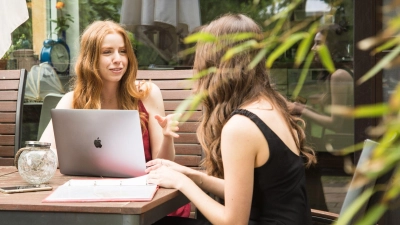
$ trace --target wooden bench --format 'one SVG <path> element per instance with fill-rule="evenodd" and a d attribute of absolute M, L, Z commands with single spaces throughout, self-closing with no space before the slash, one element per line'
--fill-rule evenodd
<path fill-rule="evenodd" d="M 0 70 L 0 166 L 13 166 L 14 162 L 14 156 L 20 147 L 21 137 L 22 118 L 23 116 L 23 103 L 25 84 L 27 73 L 26 69 L 20 70 Z"/>
<path fill-rule="evenodd" d="M 165 110 L 167 115 L 173 113 L 178 106 L 192 93 L 191 89 L 192 85 L 191 81 L 186 79 L 193 77 L 193 70 L 139 70 L 137 76 L 137 80 L 150 80 L 160 88 L 164 101 Z M 202 114 L 202 108 L 198 107 L 187 121 L 180 124 L 178 133 L 180 137 L 175 139 L 175 147 L 176 153 L 175 162 L 195 169 L 200 169 L 199 164 L 203 157 L 203 152 L 196 135 L 196 132 L 200 118 Z M 196 209 L 192 203 L 191 208 L 191 217 L 195 219 Z"/>

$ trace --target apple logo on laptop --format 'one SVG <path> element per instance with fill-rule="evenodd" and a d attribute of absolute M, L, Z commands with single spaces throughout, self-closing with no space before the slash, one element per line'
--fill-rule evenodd
<path fill-rule="evenodd" d="M 101 148 L 102 147 L 101 140 L 100 141 L 99 136 L 95 141 L 94 139 L 94 144 L 96 148 Z"/>

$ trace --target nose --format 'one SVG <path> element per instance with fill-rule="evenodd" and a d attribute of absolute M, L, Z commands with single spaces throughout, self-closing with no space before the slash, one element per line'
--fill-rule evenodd
<path fill-rule="evenodd" d="M 116 63 L 120 63 L 121 61 L 121 56 L 119 52 L 116 52 L 114 55 L 113 62 Z"/>

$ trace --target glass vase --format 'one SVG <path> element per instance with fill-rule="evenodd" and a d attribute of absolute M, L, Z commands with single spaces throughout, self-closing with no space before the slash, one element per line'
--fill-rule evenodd
<path fill-rule="evenodd" d="M 19 150 L 16 155 L 17 161 L 16 165 L 19 173 L 24 180 L 31 184 L 37 185 L 45 183 L 49 181 L 54 175 L 57 169 L 58 162 L 56 154 L 50 149 L 50 143 L 44 142 L 30 141 L 26 142 L 26 147 Z"/>

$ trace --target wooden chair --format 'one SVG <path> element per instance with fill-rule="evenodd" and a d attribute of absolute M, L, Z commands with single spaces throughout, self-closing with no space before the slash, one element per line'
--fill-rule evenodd
<path fill-rule="evenodd" d="M 25 83 L 27 75 L 27 71 L 24 69 L 19 70 L 0 70 L 0 166 L 12 166 L 14 163 L 14 156 L 20 147 L 21 145 L 21 139 L 22 133 L 21 129 L 22 125 L 24 92 L 25 88 Z"/>
<path fill-rule="evenodd" d="M 354 183 L 358 175 L 356 172 L 350 184 L 348 192 L 347 192 L 342 206 L 339 214 L 318 210 L 312 209 L 313 223 L 314 225 L 327 224 L 331 224 L 339 218 L 342 214 L 346 212 L 352 203 L 367 189 L 374 186 L 388 183 L 391 177 L 393 171 L 389 171 L 389 172 L 375 180 L 371 180 L 370 182 L 363 185 L 359 186 Z M 362 165 L 369 159 L 373 151 L 378 144 L 377 142 L 367 139 L 366 139 L 358 162 L 356 167 L 356 171 Z M 367 209 L 374 205 L 379 201 L 382 194 L 381 192 L 377 192 L 376 194 L 371 197 L 369 201 L 365 203 L 355 215 L 349 223 L 349 224 L 353 224 L 361 217 L 366 213 Z"/>

